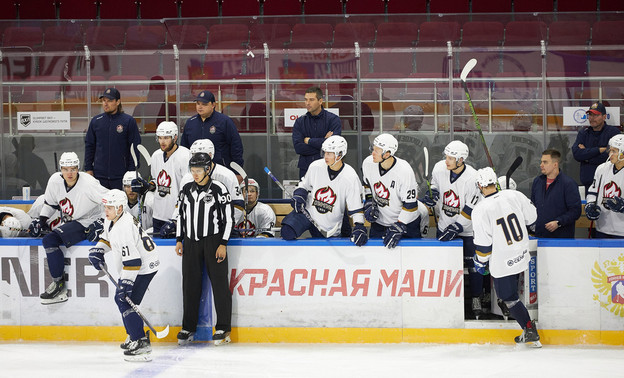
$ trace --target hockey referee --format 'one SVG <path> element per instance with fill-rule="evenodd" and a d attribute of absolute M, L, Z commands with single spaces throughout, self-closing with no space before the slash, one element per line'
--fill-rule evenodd
<path fill-rule="evenodd" d="M 179 345 L 185 345 L 192 341 L 197 327 L 201 295 L 203 266 L 205 266 L 211 283 L 217 317 L 213 339 L 215 345 L 230 343 L 232 299 L 228 281 L 228 262 L 226 252 L 226 246 L 233 227 L 233 207 L 230 194 L 224 184 L 211 180 L 212 160 L 208 153 L 197 153 L 192 156 L 189 162 L 189 166 L 194 182 L 187 183 L 181 190 L 178 203 L 179 218 L 176 235 L 176 253 L 182 257 L 183 291 L 183 318 L 182 329 L 177 336 Z"/>

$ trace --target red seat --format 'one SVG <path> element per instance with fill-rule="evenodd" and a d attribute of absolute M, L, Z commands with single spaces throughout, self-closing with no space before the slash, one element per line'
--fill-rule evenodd
<path fill-rule="evenodd" d="M 469 0 L 430 0 L 430 14 L 447 13 L 469 13 L 470 9 Z"/>
<path fill-rule="evenodd" d="M 249 30 L 246 25 L 234 24 L 217 24 L 209 27 L 208 34 L 208 47 L 212 49 L 224 48 L 239 49 L 247 45 L 249 38 Z"/>
<path fill-rule="evenodd" d="M 147 26 L 141 25 L 139 26 L 129 26 L 126 32 L 126 36 L 125 49 L 130 50 L 141 50 L 162 49 L 167 43 L 166 29 L 160 25 L 149 25 Z"/>
<path fill-rule="evenodd" d="M 322 48 L 331 46 L 333 39 L 333 29 L 331 24 L 321 23 L 307 23 L 305 24 L 294 24 L 292 32 L 292 38 L 291 43 L 287 46 L 290 48 Z"/>
<path fill-rule="evenodd" d="M 493 48 L 502 45 L 504 37 L 504 27 L 502 23 L 493 21 L 490 22 L 486 21 L 480 22 L 476 21 L 464 23 L 461 44 L 462 48 L 474 47 L 476 48 L 489 47 L 493 50 L 488 52 L 480 51 L 461 51 L 460 55 L 460 62 L 459 66 L 462 67 L 469 59 L 474 58 L 478 61 L 477 65 L 473 71 L 473 75 L 482 76 L 492 76 L 501 71 L 501 54 L 498 50 Z"/>
<path fill-rule="evenodd" d="M 343 14 L 343 8 L 341 0 L 305 0 L 303 4 L 304 4 L 304 11 L 306 15 L 324 14 L 328 14 L 335 15 Z"/>
<path fill-rule="evenodd" d="M 19 19 L 56 19 L 56 6 L 55 1 L 49 0 L 17 0 L 15 1 L 5 1 L 8 3 L 19 5 Z M 14 9 L 10 14 L 16 14 Z"/>
<path fill-rule="evenodd" d="M 549 30 L 549 46 L 587 46 L 590 38 L 590 24 L 584 21 L 558 21 L 550 23 Z M 548 50 L 547 61 L 547 71 L 556 72 L 564 72 L 574 76 L 585 75 L 587 72 L 587 50 L 562 50 L 555 48 Z"/>
<path fill-rule="evenodd" d="M 335 26 L 334 40 L 333 47 L 353 47 L 354 42 L 358 42 L 361 47 L 371 46 L 373 44 L 375 37 L 375 27 L 373 23 L 340 23 Z"/>
<path fill-rule="evenodd" d="M 396 47 L 405 48 L 413 48 L 418 38 L 418 24 L 409 22 L 389 22 L 378 25 L 374 51 L 372 59 L 372 72 L 366 76 L 378 77 L 382 74 L 398 75 L 398 77 L 405 77 L 414 71 L 414 52 L 398 52 L 380 51 L 380 48 L 392 48 Z"/>
<path fill-rule="evenodd" d="M 418 24 L 410 22 L 389 22 L 385 23 L 379 24 L 377 28 L 377 35 L 375 45 L 377 47 L 409 47 L 414 46 L 418 38 Z"/>
<path fill-rule="evenodd" d="M 595 0 L 580 1 L 576 0 L 558 0 L 557 5 L 557 12 L 597 12 L 597 1 Z"/>
<path fill-rule="evenodd" d="M 168 44 L 171 45 L 176 44 L 178 48 L 182 49 L 184 48 L 189 49 L 206 48 L 208 33 L 206 27 L 202 25 L 190 24 L 185 24 L 181 25 L 170 25 L 167 27 L 168 37 Z"/>
<path fill-rule="evenodd" d="M 213 17 L 218 17 L 218 5 L 216 1 L 194 0 L 182 0 L 181 3 L 181 16 L 184 18 Z M 172 2 L 175 0 L 167 0 Z"/>
<path fill-rule="evenodd" d="M 125 41 L 125 28 L 121 26 L 106 25 L 104 26 L 92 26 L 86 29 L 86 33 L 85 42 L 91 50 L 99 50 L 122 49 Z"/>
<path fill-rule="evenodd" d="M 182 1 L 170 0 L 165 1 L 147 0 L 141 0 L 141 19 L 153 19 L 174 18 L 178 18 L 178 5 L 177 3 Z M 186 1 L 182 2 L 186 4 Z"/>
<path fill-rule="evenodd" d="M 346 6 L 346 14 L 383 14 L 385 11 L 385 0 L 372 0 L 370 1 L 347 1 Z"/>
<path fill-rule="evenodd" d="M 418 0 L 398 1 L 388 1 L 388 13 L 392 14 L 415 13 L 427 13 L 426 4 L 426 0 Z"/>
<path fill-rule="evenodd" d="M 514 13 L 533 12 L 553 12 L 554 8 L 554 4 L 552 0 L 542 0 L 538 1 L 532 0 L 514 0 Z"/>
<path fill-rule="evenodd" d="M 621 0 L 601 0 L 600 3 L 600 10 L 601 12 L 608 11 L 624 11 L 624 2 Z"/>
<path fill-rule="evenodd" d="M 266 24 L 254 24 L 250 26 L 250 39 L 249 44 L 250 48 L 262 48 L 264 42 L 271 48 L 283 47 L 283 45 L 291 40 L 291 27 L 287 24 Z"/>
<path fill-rule="evenodd" d="M 512 10 L 511 4 L 511 0 L 472 0 L 472 13 L 510 13 Z"/>
<path fill-rule="evenodd" d="M 624 35 L 615 31 L 623 30 L 624 26 L 624 21 L 599 21 L 593 24 L 592 35 L 589 66 L 591 75 L 611 74 L 616 74 L 621 75 L 624 69 L 624 50 L 609 49 L 608 46 L 613 45 L 624 45 Z"/>
<path fill-rule="evenodd" d="M 10 26 L 5 29 L 2 45 L 4 49 L 19 49 L 32 50 L 41 47 L 43 42 L 43 32 L 41 28 L 37 26 Z"/>
<path fill-rule="evenodd" d="M 420 32 L 418 42 L 418 47 L 446 47 L 449 40 L 454 47 L 458 45 L 461 32 L 458 22 L 425 22 L 420 25 Z M 448 55 L 446 51 L 432 52 L 428 52 L 416 51 L 416 73 L 436 73 L 443 77 L 448 77 L 449 67 Z"/>
<path fill-rule="evenodd" d="M 302 15 L 302 9 L 300 0 L 265 0 L 263 7 L 263 15 Z"/>
<path fill-rule="evenodd" d="M 534 48 L 534 51 L 505 51 L 503 55 L 503 72 L 533 72 L 539 74 L 542 72 L 542 66 L 540 48 L 540 40 L 546 41 L 547 37 L 547 25 L 540 21 L 512 21 L 507 23 L 506 28 L 504 46 L 509 47 L 517 46 Z"/>
<path fill-rule="evenodd" d="M 136 0 L 100 0 L 100 19 L 137 19 L 138 17 L 137 7 Z"/>
<path fill-rule="evenodd" d="M 47 51 L 73 51 L 82 49 L 83 39 L 83 35 L 80 26 L 73 23 L 63 23 L 56 26 L 49 26 L 44 29 L 44 44 L 42 48 Z"/>

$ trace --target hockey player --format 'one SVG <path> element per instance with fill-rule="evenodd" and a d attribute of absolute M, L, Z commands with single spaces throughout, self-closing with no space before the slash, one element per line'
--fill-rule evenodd
<path fill-rule="evenodd" d="M 286 240 L 294 240 L 308 230 L 313 237 L 324 237 L 317 227 L 323 231 L 328 232 L 327 237 L 335 235 L 343 220 L 343 215 L 346 209 L 354 222 L 354 226 L 351 236 L 351 241 L 358 246 L 363 246 L 368 240 L 367 230 L 364 225 L 364 217 L 362 205 L 363 190 L 358 176 L 354 169 L 342 161 L 347 152 L 347 142 L 342 136 L 334 135 L 326 139 L 321 146 L 325 159 L 313 161 L 293 194 L 290 205 L 295 209 L 282 220 L 281 237 Z"/>
<path fill-rule="evenodd" d="M 371 155 L 366 158 L 362 165 L 363 177 L 366 199 L 364 207 L 365 218 L 371 223 L 369 238 L 383 238 L 384 244 L 387 248 L 394 248 L 402 238 L 421 238 L 421 222 L 417 199 L 418 187 L 413 170 L 406 161 L 395 156 L 398 146 L 397 140 L 391 134 L 381 134 L 374 138 Z"/>
<path fill-rule="evenodd" d="M 54 174 L 50 177 L 44 194 L 45 204 L 40 213 L 39 218 L 33 219 L 28 231 L 32 237 L 38 237 L 47 226 L 48 219 L 55 211 L 55 207 L 60 207 L 64 223 L 43 237 L 42 243 L 46 253 L 49 270 L 53 280 L 44 293 L 40 295 L 42 304 L 50 304 L 68 301 L 67 290 L 64 278 L 64 255 L 60 247 L 62 245 L 68 248 L 83 240 L 87 237 L 86 228 L 100 216 L 102 196 L 108 191 L 94 177 L 83 172 L 79 172 L 79 158 L 75 152 L 64 152 L 59 159 L 61 174 Z"/>
<path fill-rule="evenodd" d="M 0 236 L 4 238 L 11 237 L 26 236 L 28 228 L 32 219 L 27 213 L 20 209 L 12 207 L 0 207 Z"/>
<path fill-rule="evenodd" d="M 230 343 L 232 304 L 232 295 L 229 288 L 228 273 L 227 245 L 234 225 L 231 198 L 225 185 L 211 179 L 210 175 L 213 167 L 211 157 L 206 153 L 197 153 L 189 160 L 189 166 L 195 182 L 185 184 L 180 193 L 179 212 L 176 233 L 176 253 L 182 257 L 183 291 L 183 313 L 182 330 L 177 334 L 178 344 L 183 345 L 193 341 L 197 326 L 202 288 L 203 270 L 205 266 L 211 284 L 217 316 L 213 338 L 215 346 Z"/>
<path fill-rule="evenodd" d="M 432 171 L 431 188 L 431 196 L 428 191 L 421 201 L 428 206 L 437 208 L 435 213 L 439 214 L 438 227 L 436 235 L 439 240 L 448 241 L 460 236 L 463 242 L 464 268 L 468 270 L 470 289 L 465 294 L 471 296 L 473 316 L 478 317 L 482 314 L 481 295 L 483 288 L 483 276 L 475 272 L 472 260 L 474 249 L 471 211 L 481 197 L 476 185 L 476 170 L 465 162 L 469 154 L 468 146 L 462 142 L 456 140 L 449 143 L 444 149 L 445 159 L 436 163 Z M 438 202 L 441 192 L 443 198 Z"/>
<path fill-rule="evenodd" d="M 129 171 L 124 174 L 122 181 L 124 192 L 126 193 L 128 200 L 128 212 L 139 221 L 139 223 L 146 232 L 149 232 L 153 225 L 153 211 L 154 193 L 149 191 L 142 195 L 132 191 L 131 184 L 134 179 L 142 177 L 138 171 Z"/>
<path fill-rule="evenodd" d="M 587 194 L 586 201 L 585 212 L 588 219 L 596 221 L 596 228 L 594 232 L 594 237 L 599 238 L 624 238 L 624 200 L 622 192 L 624 185 L 624 173 L 622 169 L 624 166 L 624 134 L 619 134 L 609 139 L 609 160 L 599 166 L 596 170 L 593 182 Z"/>
<path fill-rule="evenodd" d="M 260 190 L 259 184 L 252 178 L 248 178 L 248 191 L 243 190 L 243 194 L 247 196 L 246 218 L 246 222 L 241 222 L 236 226 L 244 236 L 253 237 L 274 237 L 275 235 L 272 229 L 275 225 L 276 221 L 276 216 L 272 208 L 268 205 L 258 201 Z"/>
<path fill-rule="evenodd" d="M 498 191 L 496 175 L 491 167 L 478 170 L 477 175 L 478 188 L 485 198 L 478 203 L 473 210 L 474 243 L 476 248 L 474 259 L 475 269 L 482 274 L 486 274 L 489 267 L 498 297 L 503 300 L 512 315 L 523 329 L 523 333 L 514 339 L 516 343 L 532 343 L 534 347 L 541 347 L 540 338 L 534 322 L 530 318 L 529 314 L 524 304 L 519 300 L 518 291 L 518 274 L 528 269 L 530 257 L 529 250 L 529 239 L 526 227 L 534 224 L 537 218 L 536 209 L 527 197 L 519 191 L 513 190 Z"/>
<path fill-rule="evenodd" d="M 142 195 L 149 190 L 158 192 L 154 197 L 153 228 L 154 233 L 159 234 L 161 238 L 170 238 L 175 236 L 175 221 L 172 217 L 177 201 L 181 179 L 188 170 L 187 165 L 190 158 L 190 150 L 177 144 L 178 134 L 178 127 L 174 122 L 164 121 L 158 127 L 156 133 L 160 149 L 152 154 L 151 176 L 154 181 L 149 183 L 141 177 L 132 181 L 132 190 Z"/>
<path fill-rule="evenodd" d="M 124 351 L 124 359 L 128 361 L 151 361 L 151 347 L 149 337 L 144 331 L 143 320 L 132 308 L 127 299 L 128 298 L 136 305 L 140 304 L 150 283 L 157 272 L 159 264 L 159 258 L 154 242 L 142 229 L 137 219 L 132 216 L 127 210 L 128 199 L 125 193 L 117 188 L 107 192 L 102 199 L 105 214 L 104 229 L 96 246 L 89 250 L 89 260 L 96 269 L 101 270 L 105 263 L 104 254 L 110 251 L 120 267 L 120 276 L 115 296 L 115 301 L 122 316 L 123 323 L 128 336 L 121 346 Z"/>
<path fill-rule="evenodd" d="M 41 211 L 45 205 L 44 195 L 40 195 L 36 199 L 27 213 L 31 219 L 39 218 Z M 47 226 L 49 230 L 53 230 L 62 224 L 62 221 L 60 209 L 58 206 L 54 207 L 54 211 L 52 215 L 48 218 L 47 222 Z"/>

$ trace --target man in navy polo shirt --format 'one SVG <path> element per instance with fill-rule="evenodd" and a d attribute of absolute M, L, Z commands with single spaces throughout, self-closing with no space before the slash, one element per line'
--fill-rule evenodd
<path fill-rule="evenodd" d="M 131 145 L 134 145 L 136 154 L 136 148 L 141 142 L 137 124 L 134 118 L 123 111 L 119 91 L 114 88 L 108 88 L 100 97 L 104 113 L 94 116 L 90 123 L 85 138 L 85 157 L 84 170 L 98 180 L 103 187 L 110 189 L 123 189 L 122 179 L 126 171 L 132 171 L 136 169 L 130 153 Z"/>
<path fill-rule="evenodd" d="M 198 114 L 188 119 L 185 124 L 180 142 L 181 146 L 188 148 L 198 139 L 210 139 L 214 145 L 215 149 L 213 160 L 216 163 L 229 168 L 232 161 L 237 162 L 242 168 L 243 164 L 243 146 L 240 136 L 232 119 L 225 115 L 215 110 L 215 96 L 209 91 L 206 90 L 199 93 L 196 99 L 196 110 Z"/>

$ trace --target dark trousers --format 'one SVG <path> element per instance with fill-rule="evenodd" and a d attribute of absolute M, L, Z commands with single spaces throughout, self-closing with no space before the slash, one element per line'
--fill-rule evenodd
<path fill-rule="evenodd" d="M 216 251 L 220 244 L 223 235 L 212 235 L 197 241 L 185 238 L 183 244 L 182 268 L 183 278 L 183 318 L 182 329 L 195 333 L 197 327 L 202 289 L 202 280 L 203 268 L 205 265 L 211 284 L 217 317 L 215 326 L 215 330 L 231 331 L 232 296 L 229 287 L 228 276 L 228 261 L 227 254 L 224 261 L 217 263 L 216 256 Z"/>
<path fill-rule="evenodd" d="M 103 186 L 108 189 L 118 189 L 123 190 L 122 178 L 114 179 L 109 179 L 100 177 L 96 177 L 96 178 L 100 183 Z"/>

